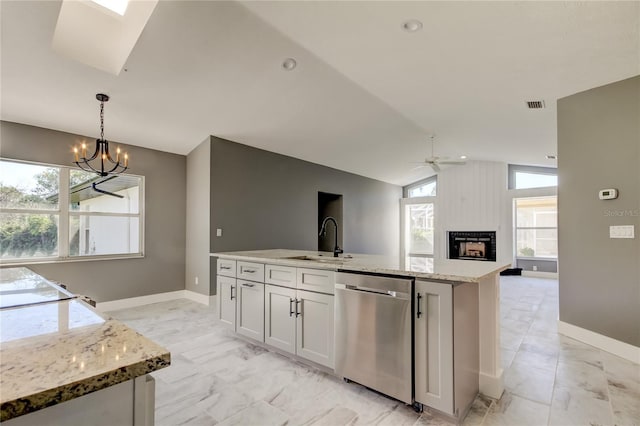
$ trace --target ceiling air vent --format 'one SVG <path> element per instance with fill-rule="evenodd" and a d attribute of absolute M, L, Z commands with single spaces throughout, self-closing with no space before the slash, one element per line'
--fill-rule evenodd
<path fill-rule="evenodd" d="M 526 101 L 527 107 L 530 109 L 540 109 L 545 108 L 545 104 L 544 101 L 540 100 L 538 101 Z"/>

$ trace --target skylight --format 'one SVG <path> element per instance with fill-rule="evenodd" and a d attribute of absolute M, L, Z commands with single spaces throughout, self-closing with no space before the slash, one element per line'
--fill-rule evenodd
<path fill-rule="evenodd" d="M 112 11 L 122 16 L 125 14 L 129 1 L 130 0 L 90 0 L 95 3 Z"/>

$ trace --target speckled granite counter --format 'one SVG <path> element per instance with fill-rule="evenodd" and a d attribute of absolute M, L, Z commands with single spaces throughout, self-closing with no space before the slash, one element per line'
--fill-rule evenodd
<path fill-rule="evenodd" d="M 170 365 L 170 353 L 166 350 L 123 324 L 98 313 L 69 293 L 24 268 L 0 269 L 0 294 L 4 298 L 0 315 L 0 364 L 1 422 L 76 398 L 135 378 Z M 17 306 L 8 306 L 8 300 L 16 295 L 20 295 Z"/>
<path fill-rule="evenodd" d="M 495 262 L 487 262 L 456 260 L 447 260 L 436 262 L 432 271 L 413 271 L 400 267 L 398 257 L 358 254 L 345 254 L 336 259 L 331 252 L 321 252 L 297 250 L 272 249 L 264 250 L 211 253 L 213 257 L 225 258 L 290 266 L 332 270 L 337 271 L 348 271 L 376 273 L 454 282 L 478 282 L 509 267 L 509 264 L 502 264 Z M 308 256 L 308 260 L 299 258 Z"/>

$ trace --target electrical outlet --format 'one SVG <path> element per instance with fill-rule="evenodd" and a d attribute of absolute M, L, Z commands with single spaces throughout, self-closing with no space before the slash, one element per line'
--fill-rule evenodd
<path fill-rule="evenodd" d="M 217 228 L 216 231 L 216 235 L 217 237 L 221 237 L 222 235 L 222 230 L 221 228 Z"/>
<path fill-rule="evenodd" d="M 532 268 L 533 271 L 537 271 L 538 269 L 537 265 L 533 265 Z"/>
<path fill-rule="evenodd" d="M 195 278 L 195 285 L 198 285 L 199 283 L 199 279 L 197 275 Z"/>

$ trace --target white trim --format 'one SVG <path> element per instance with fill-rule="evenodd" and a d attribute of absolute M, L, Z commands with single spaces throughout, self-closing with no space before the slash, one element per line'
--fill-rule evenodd
<path fill-rule="evenodd" d="M 577 340 L 618 356 L 637 364 L 640 364 L 640 347 L 635 346 L 600 334 L 571 324 L 562 321 L 558 321 L 558 333 Z"/>
<path fill-rule="evenodd" d="M 527 270 L 523 270 L 522 272 L 522 276 L 531 277 L 543 278 L 554 279 L 558 279 L 558 273 L 556 272 L 532 271 Z"/>
<path fill-rule="evenodd" d="M 179 290 L 177 291 L 154 294 L 144 296 L 129 298 L 97 303 L 97 309 L 102 312 L 111 311 L 130 308 L 155 303 L 173 300 L 182 298 L 186 298 L 184 294 L 185 290 Z"/>
<path fill-rule="evenodd" d="M 480 393 L 486 396 L 493 398 L 497 400 L 500 399 L 504 390 L 503 377 L 503 371 L 501 368 L 498 372 L 498 375 L 494 376 L 479 372 L 479 389 Z"/>
<path fill-rule="evenodd" d="M 191 300 L 204 305 L 211 306 L 215 306 L 215 296 L 210 296 L 199 293 L 189 290 L 184 290 L 184 298 Z"/>
<path fill-rule="evenodd" d="M 97 303 L 97 309 L 102 312 L 112 311 L 146 305 L 149 304 L 162 302 L 179 299 L 188 299 L 207 306 L 215 306 L 216 296 L 208 296 L 188 290 L 179 290 L 177 291 L 160 293 L 111 301 Z"/>

